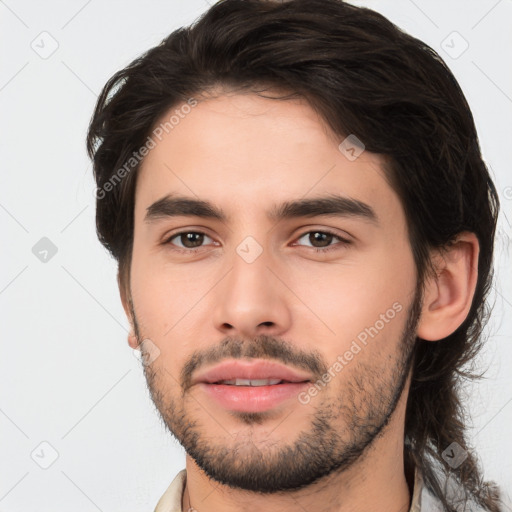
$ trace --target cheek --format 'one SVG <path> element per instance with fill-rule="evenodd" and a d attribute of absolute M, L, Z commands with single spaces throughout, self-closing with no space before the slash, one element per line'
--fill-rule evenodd
<path fill-rule="evenodd" d="M 191 267 L 186 265 L 182 268 L 172 266 L 144 251 L 134 248 L 131 272 L 131 290 L 137 316 L 140 322 L 160 336 L 166 332 L 185 315 L 204 292 L 199 284 L 202 278 L 195 273 Z"/>
<path fill-rule="evenodd" d="M 207 270 L 206 265 L 202 271 L 195 265 L 171 265 L 162 260 L 149 264 L 156 258 L 134 246 L 131 271 L 131 288 L 133 301 L 141 336 L 152 340 L 157 346 L 160 352 L 159 357 L 154 364 L 156 369 L 164 375 L 169 374 L 165 386 L 175 386 L 179 381 L 180 372 L 185 360 L 194 351 L 200 349 L 212 336 L 206 336 L 203 332 L 207 315 L 205 295 L 212 286 L 213 272 Z"/>
<path fill-rule="evenodd" d="M 303 298 L 304 304 L 297 303 L 295 315 L 299 330 L 309 332 L 309 339 L 313 336 L 320 337 L 328 355 L 332 359 L 349 347 L 352 341 L 357 338 L 373 340 L 379 340 L 383 349 L 393 350 L 398 343 L 406 320 L 407 310 L 414 296 L 415 286 L 415 269 L 409 249 L 404 247 L 396 258 L 391 250 L 385 250 L 349 264 L 329 264 L 308 267 L 308 272 L 289 272 L 290 286 L 299 298 Z M 375 336 L 369 336 L 367 329 Z M 379 335 L 374 335 L 376 327 Z"/>

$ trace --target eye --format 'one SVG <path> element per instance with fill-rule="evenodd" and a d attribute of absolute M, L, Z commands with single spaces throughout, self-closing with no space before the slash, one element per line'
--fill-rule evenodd
<path fill-rule="evenodd" d="M 330 250 L 335 250 L 350 244 L 350 241 L 339 236 L 329 231 L 319 230 L 314 230 L 303 233 L 297 240 L 299 241 L 307 236 L 307 240 L 312 243 L 311 247 L 317 252 L 326 252 Z M 333 245 L 330 243 L 333 239 L 337 239 L 340 243 Z M 313 245 L 314 244 L 319 244 L 319 246 Z"/>
<path fill-rule="evenodd" d="M 183 231 L 172 235 L 163 242 L 165 246 L 168 244 L 177 246 L 172 248 L 178 252 L 189 253 L 193 253 L 201 248 L 205 238 L 213 241 L 213 239 L 204 233 L 197 231 Z M 179 243 L 172 242 L 176 239 Z"/>
<path fill-rule="evenodd" d="M 174 233 L 163 242 L 163 245 L 171 245 L 173 251 L 189 254 L 197 252 L 204 246 L 203 243 L 208 239 L 214 243 L 213 239 L 204 233 L 199 231 L 181 231 L 183 232 Z M 345 246 L 350 245 L 350 241 L 341 237 L 336 234 L 326 230 L 312 230 L 304 233 L 296 240 L 299 241 L 307 237 L 307 241 L 311 243 L 310 247 L 321 254 L 331 250 L 335 250 Z M 333 240 L 339 240 L 338 244 L 332 244 Z M 293 245 L 303 245 L 297 243 Z"/>

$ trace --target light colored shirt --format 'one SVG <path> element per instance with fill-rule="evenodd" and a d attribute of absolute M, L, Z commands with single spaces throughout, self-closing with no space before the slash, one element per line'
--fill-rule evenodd
<path fill-rule="evenodd" d="M 443 507 L 439 500 L 432 495 L 424 485 L 422 475 L 417 469 L 415 475 L 413 493 L 409 512 L 444 512 Z M 184 469 L 178 473 L 157 504 L 154 512 L 189 512 L 182 510 L 182 497 L 186 480 L 186 470 Z"/>

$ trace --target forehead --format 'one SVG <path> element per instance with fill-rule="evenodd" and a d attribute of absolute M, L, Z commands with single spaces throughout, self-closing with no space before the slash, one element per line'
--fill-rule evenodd
<path fill-rule="evenodd" d="M 401 210 L 398 199 L 386 180 L 381 156 L 364 151 L 353 161 L 338 146 L 344 139 L 333 134 L 318 114 L 303 99 L 283 100 L 263 98 L 253 93 L 237 94 L 233 93 L 201 100 L 193 107 L 183 108 L 184 104 L 173 107 L 154 125 L 161 128 L 159 138 L 153 137 L 156 145 L 143 160 L 137 180 L 136 203 L 136 217 L 143 218 L 149 206 L 168 194 L 175 194 L 207 200 L 221 207 L 227 214 L 252 216 L 257 208 L 267 212 L 274 205 L 295 199 L 335 193 L 374 205 L 376 210 L 393 210 L 395 215 Z M 173 124 L 168 122 L 173 115 Z"/>

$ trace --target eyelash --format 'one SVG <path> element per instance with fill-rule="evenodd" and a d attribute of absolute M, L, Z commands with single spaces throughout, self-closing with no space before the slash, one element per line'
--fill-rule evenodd
<path fill-rule="evenodd" d="M 311 233 L 320 233 L 330 235 L 339 240 L 340 244 L 331 245 L 324 248 L 309 247 L 318 253 L 326 253 L 332 250 L 339 249 L 339 245 L 343 246 L 347 246 L 352 243 L 348 240 L 343 238 L 331 231 L 327 230 L 311 230 L 303 233 L 296 239 L 298 240 Z M 198 234 L 208 236 L 206 233 L 199 231 L 182 231 L 180 232 L 174 233 L 164 240 L 163 245 L 172 245 L 171 240 L 185 234 Z M 194 254 L 202 250 L 204 246 L 190 249 L 185 249 L 177 247 L 173 247 L 172 250 L 180 253 L 189 254 Z"/>

